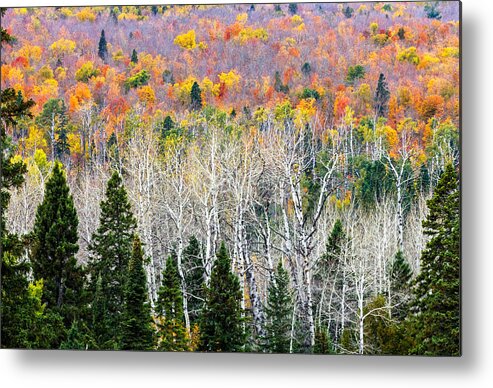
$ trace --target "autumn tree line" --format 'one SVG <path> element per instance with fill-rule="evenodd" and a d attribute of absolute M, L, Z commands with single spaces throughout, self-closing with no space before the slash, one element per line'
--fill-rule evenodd
<path fill-rule="evenodd" d="M 156 116 L 147 114 L 147 106 L 137 104 L 120 116 L 117 129 L 106 139 L 93 137 L 100 125 L 91 110 L 82 118 L 88 137 L 81 131 L 82 158 L 74 158 L 73 143 L 67 139 L 75 123 L 63 99 L 50 99 L 39 108 L 19 90 L 7 88 L 2 91 L 2 346 L 24 348 L 111 349 L 339 354 L 389 354 L 460 355 L 460 276 L 459 139 L 455 121 L 432 109 L 426 113 L 426 142 L 420 129 L 422 122 L 410 116 L 390 126 L 393 98 L 387 75 L 381 72 L 371 87 L 371 114 L 359 116 L 349 102 L 340 108 L 338 121 L 330 124 L 320 119 L 316 90 L 307 89 L 297 106 L 284 99 L 270 108 L 227 110 L 205 103 L 203 83 L 193 82 L 187 94 L 188 113 L 180 120 L 174 115 Z M 21 154 L 26 149 L 10 139 L 32 122 L 45 131 L 32 157 Z M 365 70 L 355 66 L 347 71 L 348 82 L 358 82 Z M 276 75 L 274 87 L 278 93 L 288 93 L 285 80 Z M 101 60 L 105 60 L 106 36 L 101 32 L 98 49 Z M 128 84 L 145 82 L 146 74 L 136 75 Z M 2 40 L 7 44 L 12 37 L 2 31 Z M 290 6 L 289 11 L 294 16 L 298 10 Z M 132 52 L 131 61 L 140 61 Z"/>

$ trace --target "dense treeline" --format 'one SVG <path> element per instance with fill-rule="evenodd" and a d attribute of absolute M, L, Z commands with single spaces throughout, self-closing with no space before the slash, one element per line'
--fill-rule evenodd
<path fill-rule="evenodd" d="M 79 38 L 73 50 L 70 41 L 53 44 L 58 57 L 56 76 L 29 74 L 36 60 L 23 67 L 18 65 L 19 44 L 3 29 L 2 41 L 12 62 L 2 68 L 2 134 L 2 347 L 34 348 L 317 353 L 458 355 L 460 351 L 460 250 L 458 95 L 453 79 L 456 70 L 453 7 L 447 4 L 426 5 L 374 4 L 369 8 L 305 5 L 295 6 L 253 6 L 243 13 L 242 6 L 162 8 L 144 7 L 19 10 L 8 18 L 17 35 L 20 20 L 46 30 L 58 23 L 99 23 L 103 28 L 96 40 Z M 296 39 L 286 44 L 298 49 L 316 47 L 304 36 L 321 22 L 318 12 L 339 26 L 337 45 L 353 36 L 344 27 L 360 31 L 361 20 L 370 23 L 368 37 L 361 33 L 362 51 L 369 49 L 383 62 L 356 64 L 328 72 L 329 84 L 319 83 L 324 67 L 321 53 L 310 62 L 300 59 L 299 76 L 281 74 L 292 65 L 291 61 L 273 75 L 270 96 L 256 97 L 247 68 L 242 65 L 208 84 L 201 76 L 202 52 L 229 52 L 230 39 L 242 54 L 286 41 L 284 33 L 298 27 Z M 190 26 L 201 26 L 221 11 L 233 20 L 220 39 L 196 41 L 195 29 L 176 36 L 170 44 L 196 66 L 194 77 L 150 63 L 142 45 L 128 51 L 128 61 L 119 62 L 114 38 L 131 26 L 152 26 L 161 19 L 185 21 L 180 12 L 196 17 Z M 427 90 L 410 89 L 394 77 L 404 68 L 409 80 L 427 78 Z M 397 46 L 407 39 L 420 49 L 433 40 L 427 55 Z M 276 36 L 271 28 L 261 31 L 260 23 L 274 23 L 291 22 Z M 11 74 L 14 68 L 24 73 L 24 81 L 13 84 Z M 421 23 L 429 34 L 417 37 L 412 29 Z M 451 93 L 435 99 L 438 86 Z M 138 39 L 141 30 L 133 30 L 128 42 Z M 398 50 L 394 61 L 387 61 L 391 48 Z M 40 99 L 40 89 L 57 85 Z M 124 68 L 130 71 L 124 76 L 109 73 Z M 123 93 L 122 106 L 110 101 Z M 57 68 L 65 69 L 63 82 Z M 389 29 L 380 32 L 378 23 Z"/>

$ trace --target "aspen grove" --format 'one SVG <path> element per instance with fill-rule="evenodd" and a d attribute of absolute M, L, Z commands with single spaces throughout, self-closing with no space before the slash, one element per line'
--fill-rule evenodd
<path fill-rule="evenodd" d="M 460 355 L 460 273 L 459 2 L 452 2 L 342 3 L 24 8 L 2 9 L 1 97 L 2 155 L 2 348 L 31 348 L 346 354 Z"/>

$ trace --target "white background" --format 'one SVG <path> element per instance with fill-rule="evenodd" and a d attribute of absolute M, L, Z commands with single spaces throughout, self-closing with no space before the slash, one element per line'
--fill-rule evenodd
<path fill-rule="evenodd" d="M 492 312 L 493 244 L 489 245 L 493 238 L 491 223 L 493 198 L 492 194 L 493 118 L 493 56 L 493 2 L 482 0 L 463 0 L 463 36 L 462 47 L 463 69 L 463 144 L 463 198 L 463 257 L 463 357 L 454 359 L 395 357 L 345 357 L 215 354 L 180 354 L 112 352 L 22 351 L 0 350 L 0 387 L 113 387 L 164 387 L 173 385 L 183 387 L 282 387 L 286 386 L 367 387 L 493 387 L 492 339 L 493 327 Z M 95 0 L 36 0 L 2 0 L 2 7 L 16 6 L 113 4 L 152 4 L 152 1 Z"/>

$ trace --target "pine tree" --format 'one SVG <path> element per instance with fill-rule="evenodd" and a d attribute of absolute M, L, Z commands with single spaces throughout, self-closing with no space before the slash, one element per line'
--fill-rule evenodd
<path fill-rule="evenodd" d="M 274 278 L 268 289 L 268 298 L 265 310 L 266 314 L 266 341 L 264 347 L 265 350 L 272 353 L 289 353 L 290 349 L 290 339 L 293 308 L 293 302 L 291 293 L 289 287 L 289 277 L 288 272 L 283 268 L 281 260 L 279 261 Z"/>
<path fill-rule="evenodd" d="M 190 97 L 191 97 L 191 109 L 194 110 L 198 110 L 202 109 L 203 103 L 202 101 L 201 90 L 197 82 L 194 82 L 192 86 Z"/>
<path fill-rule="evenodd" d="M 44 279 L 45 289 L 42 300 L 47 303 L 48 308 L 58 310 L 64 318 L 66 324 L 70 325 L 73 320 L 81 315 L 83 300 L 82 295 L 84 280 L 84 273 L 82 269 L 77 263 L 75 256 L 78 250 L 78 236 L 77 232 L 78 220 L 74 204 L 61 163 L 55 162 L 52 172 L 46 183 L 44 199 L 37 209 L 33 232 L 33 244 L 31 258 L 35 280 Z"/>
<path fill-rule="evenodd" d="M 107 41 L 106 41 L 104 29 L 101 32 L 100 38 L 98 46 L 98 56 L 104 61 L 106 61 L 107 56 L 108 56 Z"/>
<path fill-rule="evenodd" d="M 131 63 L 136 64 L 138 63 L 138 57 L 137 53 L 135 49 L 133 49 L 131 56 Z"/>
<path fill-rule="evenodd" d="M 412 309 L 414 313 L 410 318 L 411 335 L 415 342 L 410 352 L 412 354 L 440 356 L 460 356 L 460 331 L 461 327 L 460 316 L 460 195 L 457 174 L 452 164 L 448 164 L 439 181 L 432 198 L 428 202 L 429 213 L 427 219 L 423 222 L 424 232 L 430 239 L 421 255 L 421 269 L 416 279 L 413 291 L 414 297 L 412 304 Z"/>
<path fill-rule="evenodd" d="M 398 306 L 392 309 L 392 317 L 400 322 L 407 315 L 408 309 L 408 297 L 410 288 L 410 284 L 412 276 L 412 270 L 409 264 L 406 260 L 402 252 L 398 251 L 390 267 L 390 287 L 389 304 Z"/>
<path fill-rule="evenodd" d="M 144 268 L 144 256 L 140 240 L 136 235 L 133 242 L 133 249 L 131 258 L 128 267 L 128 272 L 124 292 L 124 307 L 121 326 L 122 330 L 121 349 L 126 350 L 151 350 L 154 346 L 154 331 L 152 324 L 151 309 L 148 300 L 148 296 L 146 280 L 146 274 Z"/>
<path fill-rule="evenodd" d="M 314 354 L 333 354 L 335 353 L 328 328 L 324 327 L 317 326 L 315 332 L 315 343 L 313 351 Z"/>
<path fill-rule="evenodd" d="M 49 143 L 52 151 L 51 156 L 52 160 L 58 159 L 59 160 L 65 161 L 66 157 L 70 155 L 70 151 L 68 143 L 67 134 L 68 117 L 66 105 L 62 99 L 50 99 L 44 104 L 42 112 L 36 118 L 36 122 L 40 127 L 44 128 L 48 136 Z"/>
<path fill-rule="evenodd" d="M 107 184 L 105 198 L 100 204 L 101 212 L 99 225 L 93 236 L 89 246 L 90 260 L 88 268 L 91 279 L 89 289 L 92 296 L 93 304 L 97 302 L 97 311 L 93 307 L 93 317 L 96 318 L 94 330 L 94 336 L 99 347 L 103 349 L 114 348 L 115 342 L 120 336 L 120 320 L 122 312 L 124 297 L 124 288 L 128 265 L 132 254 L 132 245 L 137 224 L 132 212 L 130 203 L 120 174 L 114 171 Z M 94 315 L 97 312 L 97 319 Z"/>
<path fill-rule="evenodd" d="M 388 111 L 388 104 L 390 97 L 390 93 L 388 87 L 387 82 L 383 73 L 380 73 L 374 100 L 375 104 L 375 110 L 377 118 L 386 116 Z"/>
<path fill-rule="evenodd" d="M 293 15 L 296 14 L 298 10 L 298 6 L 297 3 L 289 3 L 288 10 L 289 8 L 289 12 Z"/>
<path fill-rule="evenodd" d="M 167 258 L 166 267 L 163 276 L 162 284 L 159 290 L 157 307 L 159 319 L 159 330 L 160 340 L 159 349 L 166 351 L 185 351 L 190 350 L 188 337 L 184 323 L 183 298 L 180 279 L 178 271 L 176 253 L 174 252 Z"/>
<path fill-rule="evenodd" d="M 201 317 L 201 337 L 202 341 L 201 350 L 207 351 L 228 352 L 237 352 L 242 350 L 245 343 L 245 336 L 243 328 L 243 321 L 241 305 L 241 299 L 242 297 L 238 277 L 231 271 L 231 262 L 224 242 L 222 242 L 216 257 L 213 267 L 210 280 L 210 285 L 206 289 L 206 299 L 204 311 Z"/>
<path fill-rule="evenodd" d="M 189 315 L 191 326 L 195 323 L 198 323 L 199 317 L 204 305 L 204 269 L 202 260 L 200 244 L 195 236 L 191 236 L 187 246 L 183 251 L 185 272 L 185 282 L 187 286 L 187 304 L 189 311 Z"/>

